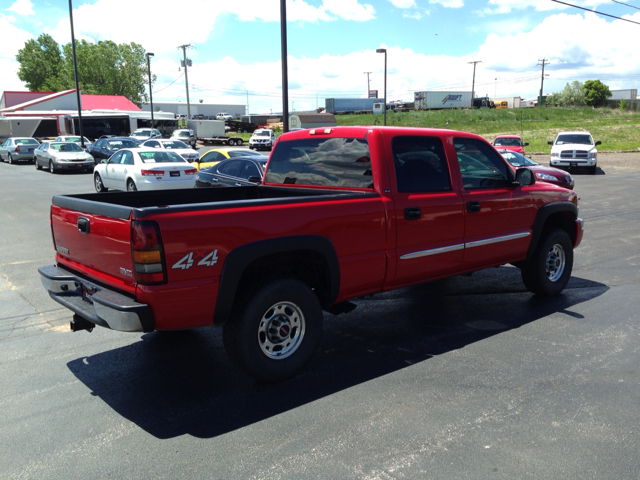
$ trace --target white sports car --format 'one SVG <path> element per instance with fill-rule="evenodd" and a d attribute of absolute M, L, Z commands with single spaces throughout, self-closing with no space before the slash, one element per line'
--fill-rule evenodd
<path fill-rule="evenodd" d="M 97 165 L 94 170 L 94 185 L 97 192 L 104 192 L 110 189 L 133 191 L 140 190 L 159 190 L 189 188 L 194 188 L 197 169 L 177 154 L 171 151 L 148 148 L 139 148 L 135 149 L 122 149 L 113 154 L 110 158 Z"/>
<path fill-rule="evenodd" d="M 191 148 L 183 142 L 179 140 L 163 139 L 151 139 L 143 142 L 142 147 L 148 147 L 173 151 L 181 156 L 189 162 L 197 161 L 199 157 L 199 153 L 195 150 Z"/>

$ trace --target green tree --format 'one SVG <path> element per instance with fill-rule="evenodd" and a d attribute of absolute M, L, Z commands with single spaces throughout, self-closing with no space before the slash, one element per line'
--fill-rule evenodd
<path fill-rule="evenodd" d="M 59 83 L 60 72 L 63 67 L 63 58 L 58 44 L 49 34 L 41 34 L 36 40 L 32 39 L 26 42 L 24 47 L 18 51 L 16 58 L 20 65 L 18 72 L 19 79 L 25 82 L 27 87 L 31 91 L 57 91 L 61 89 Z"/>
<path fill-rule="evenodd" d="M 577 81 L 573 81 L 570 85 L 568 82 L 562 92 L 558 94 L 558 104 L 564 107 L 577 106 L 577 107 L 585 105 L 585 93 L 584 86 L 581 82 Z"/>
<path fill-rule="evenodd" d="M 599 80 L 589 80 L 584 83 L 585 93 L 585 103 L 590 106 L 595 107 L 601 106 L 605 105 L 607 98 L 611 96 L 611 92 L 608 86 L 604 84 Z"/>
<path fill-rule="evenodd" d="M 628 109 L 628 104 L 625 99 L 621 99 L 618 104 L 618 108 L 623 111 Z"/>
<path fill-rule="evenodd" d="M 79 86 L 84 94 L 123 95 L 139 106 L 149 100 L 145 89 L 148 84 L 147 72 L 146 53 L 141 45 L 135 43 L 125 44 L 117 44 L 111 41 L 103 41 L 92 43 L 82 40 L 76 42 L 76 56 Z M 20 51 L 17 58 L 21 65 L 19 72 L 24 70 L 23 76 L 19 76 L 31 91 L 46 89 L 56 91 L 75 88 L 72 45 L 69 43 L 60 48 L 52 38 L 46 35 L 41 35 L 38 40 L 45 37 L 42 42 L 47 48 L 39 47 L 39 43 L 31 40 L 25 44 L 25 48 Z M 56 49 L 58 53 L 56 68 L 50 70 L 46 78 L 41 78 L 42 65 L 49 65 L 42 51 L 50 52 Z M 156 79 L 153 75 L 152 82 Z"/>

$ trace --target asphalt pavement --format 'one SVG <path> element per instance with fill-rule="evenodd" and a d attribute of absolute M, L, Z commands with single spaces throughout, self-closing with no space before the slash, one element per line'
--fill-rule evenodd
<path fill-rule="evenodd" d="M 360 299 L 354 312 L 340 316 L 325 315 L 323 337 L 319 351 L 302 375 L 277 385 L 260 385 L 243 375 L 225 357 L 219 328 L 171 333 L 129 334 L 97 328 L 91 333 L 68 331 L 70 312 L 51 300 L 42 288 L 36 268 L 53 263 L 54 253 L 48 219 L 53 194 L 93 192 L 92 174 L 72 173 L 53 175 L 30 164 L 0 164 L 0 245 L 0 478 L 345 479 L 640 479 L 640 326 L 638 309 L 640 294 L 640 170 L 600 169 L 598 175 L 574 174 L 586 231 L 582 245 L 576 250 L 573 277 L 562 295 L 549 299 L 536 298 L 525 290 L 516 267 L 505 266 Z"/>

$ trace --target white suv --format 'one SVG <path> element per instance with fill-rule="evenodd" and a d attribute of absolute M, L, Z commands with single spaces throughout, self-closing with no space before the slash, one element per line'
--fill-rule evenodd
<path fill-rule="evenodd" d="M 178 129 L 173 132 L 169 140 L 179 140 L 192 147 L 196 147 L 196 137 L 193 130 L 187 129 Z"/>
<path fill-rule="evenodd" d="M 229 120 L 233 120 L 233 116 L 225 112 L 221 112 L 216 115 L 216 120 L 222 120 L 224 121 Z"/>
<path fill-rule="evenodd" d="M 593 138 L 589 132 L 560 132 L 554 141 L 549 141 L 548 144 L 552 146 L 551 150 L 550 165 L 552 167 L 567 169 L 578 167 L 587 167 L 590 174 L 595 174 L 597 166 L 597 151 L 596 146 L 601 145 L 601 141 L 594 142 Z"/>
<path fill-rule="evenodd" d="M 271 150 L 276 140 L 276 136 L 273 130 L 269 129 L 256 129 L 253 133 L 249 141 L 249 148 L 258 150 L 262 148 L 266 149 Z"/>

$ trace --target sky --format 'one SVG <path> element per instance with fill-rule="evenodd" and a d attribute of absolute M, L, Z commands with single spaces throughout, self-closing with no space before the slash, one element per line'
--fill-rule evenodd
<path fill-rule="evenodd" d="M 375 49 L 387 49 L 387 101 L 413 101 L 414 92 L 427 90 L 472 91 L 472 84 L 477 96 L 534 98 L 540 93 L 542 74 L 541 62 L 545 60 L 544 94 L 560 92 L 568 82 L 599 79 L 613 90 L 640 87 L 640 60 L 636 40 L 640 33 L 640 0 L 566 0 L 580 9 L 549 0 L 286 0 L 289 111 L 306 111 L 325 106 L 325 98 L 366 98 L 368 87 L 383 96 L 385 71 L 384 56 Z M 250 114 L 282 112 L 281 21 L 281 0 L 153 0 L 73 0 L 74 38 L 95 42 L 108 39 L 118 43 L 136 42 L 152 53 L 151 69 L 158 79 L 153 86 L 153 101 L 187 102 L 181 45 L 191 45 L 186 51 L 193 64 L 188 70 L 190 102 L 248 105 Z M 0 91 L 27 90 L 17 76 L 19 65 L 14 57 L 27 41 L 47 32 L 61 45 L 71 41 L 68 1 L 57 0 L 0 0 Z M 593 11 L 621 17 L 632 22 L 599 15 Z"/>

